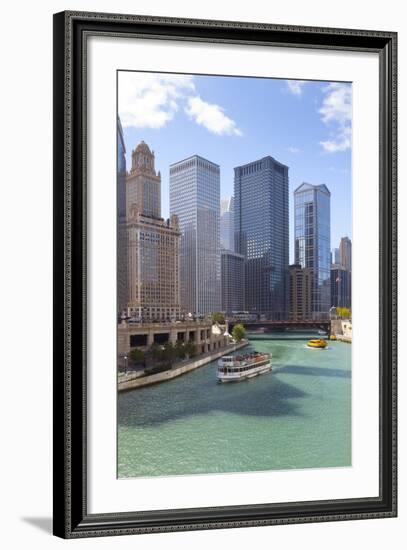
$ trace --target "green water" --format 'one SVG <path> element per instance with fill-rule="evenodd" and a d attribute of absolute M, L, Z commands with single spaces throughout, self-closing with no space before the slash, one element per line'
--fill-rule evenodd
<path fill-rule="evenodd" d="M 255 336 L 250 341 L 250 348 L 272 353 L 272 373 L 234 384 L 218 384 L 216 380 L 216 361 L 178 378 L 161 384 L 118 394 L 118 477 L 124 477 L 253 471 L 346 466 L 351 465 L 351 345 L 339 342 L 330 342 L 327 350 L 306 349 L 306 336 L 302 334 L 282 335 L 267 335 Z"/>

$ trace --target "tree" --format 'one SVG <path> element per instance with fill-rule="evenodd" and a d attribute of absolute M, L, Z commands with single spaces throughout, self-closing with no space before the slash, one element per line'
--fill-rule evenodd
<path fill-rule="evenodd" d="M 176 357 L 180 359 L 184 359 L 186 354 L 185 348 L 185 344 L 180 340 L 177 340 L 175 347 Z"/>
<path fill-rule="evenodd" d="M 225 316 L 223 312 L 214 312 L 212 315 L 212 319 L 213 323 L 217 323 L 222 325 L 225 324 Z"/>
<path fill-rule="evenodd" d="M 141 349 L 135 348 L 130 351 L 129 356 L 132 361 L 136 364 L 141 364 L 145 365 L 145 354 Z"/>
<path fill-rule="evenodd" d="M 195 345 L 192 341 L 188 341 L 185 345 L 185 352 L 188 357 L 193 357 L 196 355 L 197 351 L 197 349 Z"/>
<path fill-rule="evenodd" d="M 162 356 L 163 362 L 167 364 L 172 365 L 176 357 L 176 350 L 174 346 L 171 341 L 170 343 L 169 341 L 164 344 L 162 352 Z"/>
<path fill-rule="evenodd" d="M 351 311 L 349 308 L 343 307 L 337 307 L 336 310 L 338 316 L 343 319 L 349 319 L 351 316 Z"/>
<path fill-rule="evenodd" d="M 162 350 L 160 345 L 155 342 L 150 346 L 150 347 L 147 353 L 147 355 L 150 365 L 151 363 L 155 364 L 161 361 L 162 357 Z"/>
<path fill-rule="evenodd" d="M 232 331 L 232 336 L 234 340 L 238 343 L 242 341 L 245 337 L 246 333 L 244 326 L 241 324 L 235 324 Z"/>

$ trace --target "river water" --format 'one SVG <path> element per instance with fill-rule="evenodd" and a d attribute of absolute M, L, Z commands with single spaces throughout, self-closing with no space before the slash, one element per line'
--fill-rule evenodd
<path fill-rule="evenodd" d="M 272 353 L 272 372 L 249 380 L 232 384 L 218 384 L 216 380 L 216 361 L 187 374 L 167 382 L 118 394 L 118 477 L 127 477 L 253 471 L 346 466 L 351 465 L 351 345 L 339 342 L 331 342 L 326 350 L 314 350 L 306 347 L 306 340 L 316 334 L 285 333 L 250 336 L 250 349 Z"/>

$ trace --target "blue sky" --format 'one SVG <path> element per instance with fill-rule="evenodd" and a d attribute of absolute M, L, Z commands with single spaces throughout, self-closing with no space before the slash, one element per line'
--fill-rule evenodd
<path fill-rule="evenodd" d="M 127 169 L 131 164 L 131 152 L 142 139 L 155 151 L 156 169 L 162 172 L 162 216 L 167 218 L 169 209 L 169 165 L 196 153 L 221 166 L 221 197 L 233 195 L 233 168 L 268 155 L 289 166 L 290 192 L 290 262 L 293 262 L 293 192 L 303 181 L 314 184 L 325 183 L 331 192 L 331 247 L 337 247 L 342 236 L 351 236 L 351 117 L 352 105 L 350 84 L 342 83 L 253 78 L 163 74 L 134 72 L 118 72 L 118 109 L 123 127 L 127 154 Z"/>

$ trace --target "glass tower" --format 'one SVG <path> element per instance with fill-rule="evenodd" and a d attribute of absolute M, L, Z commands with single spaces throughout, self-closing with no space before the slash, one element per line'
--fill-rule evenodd
<path fill-rule="evenodd" d="M 245 307 L 252 313 L 263 314 L 273 320 L 286 319 L 288 315 L 288 264 L 289 246 L 288 237 L 289 233 L 288 220 L 288 187 L 289 183 L 288 168 L 270 156 L 258 160 L 234 169 L 235 246 L 236 251 L 245 257 Z"/>
<path fill-rule="evenodd" d="M 245 261 L 244 256 L 227 249 L 221 249 L 221 283 L 222 299 L 221 310 L 225 312 L 227 315 L 231 315 L 235 312 L 244 310 L 244 301 L 245 285 L 244 281 L 245 269 Z"/>
<path fill-rule="evenodd" d="M 221 206 L 220 229 L 220 237 L 221 247 L 224 249 L 234 251 L 234 198 L 232 197 L 221 199 Z"/>
<path fill-rule="evenodd" d="M 311 268 L 313 272 L 313 277 L 311 295 L 311 303 L 312 317 L 317 320 L 329 318 L 329 311 L 331 303 L 330 274 L 330 192 L 325 185 L 313 185 L 304 182 L 294 191 L 295 227 L 295 263 L 304 268 Z"/>
<path fill-rule="evenodd" d="M 181 234 L 180 261 L 181 283 L 181 306 L 187 313 L 198 314 L 205 314 L 221 310 L 221 268 L 220 245 L 220 166 L 197 155 L 170 165 L 170 214 L 178 216 Z"/>

